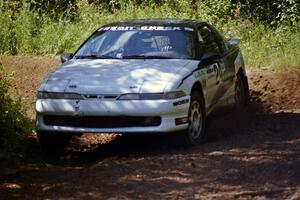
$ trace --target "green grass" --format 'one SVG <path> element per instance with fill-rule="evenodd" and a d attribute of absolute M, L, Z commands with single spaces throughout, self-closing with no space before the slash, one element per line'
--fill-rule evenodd
<path fill-rule="evenodd" d="M 137 18 L 188 18 L 199 19 L 210 22 L 223 32 L 226 37 L 236 37 L 241 38 L 241 42 L 240 46 L 243 52 L 247 67 L 270 67 L 274 68 L 291 67 L 300 67 L 300 36 L 299 26 L 287 26 L 283 24 L 273 27 L 262 22 L 252 22 L 236 17 L 235 19 L 225 15 L 225 11 L 228 6 L 228 1 L 219 1 L 223 3 L 216 3 L 211 7 L 199 1 L 193 9 L 188 0 L 175 1 L 174 5 L 170 2 L 157 6 L 138 6 L 130 4 L 113 13 L 87 4 L 86 1 L 80 1 L 78 5 L 79 9 L 79 18 L 73 22 L 63 19 L 55 21 L 46 16 L 39 18 L 25 5 L 22 8 L 14 21 L 9 19 L 10 14 L 9 11 L 2 11 L 0 18 L 0 53 L 4 54 L 35 55 L 57 55 L 66 52 L 74 52 L 79 45 L 94 31 L 99 27 L 107 23 L 124 19 Z M 214 11 L 217 10 L 222 11 L 223 8 L 224 14 Z"/>

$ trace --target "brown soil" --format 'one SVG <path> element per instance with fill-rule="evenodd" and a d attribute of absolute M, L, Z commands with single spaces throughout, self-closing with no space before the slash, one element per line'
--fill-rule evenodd
<path fill-rule="evenodd" d="M 234 112 L 211 120 L 208 128 L 209 139 L 207 143 L 190 148 L 182 148 L 172 145 L 169 136 L 160 135 L 126 136 L 111 135 L 111 136 L 85 134 L 81 137 L 74 138 L 66 153 L 57 157 L 44 157 L 35 138 L 31 139 L 26 156 L 20 157 L 15 157 L 0 156 L 0 199 L 292 199 L 300 199 L 300 70 L 294 70 L 276 71 L 267 69 L 256 69 L 248 71 L 251 96 L 251 102 L 247 110 L 241 115 Z M 53 69 L 59 63 L 58 59 L 46 58 L 14 57 L 2 57 L 2 61 L 7 71 L 15 71 L 15 78 L 12 83 L 14 94 L 20 94 L 30 105 L 28 113 L 30 117 L 34 118 L 33 104 L 36 89 L 43 76 Z"/>
<path fill-rule="evenodd" d="M 0 56 L 0 61 L 3 65 L 7 72 L 8 73 L 14 73 L 14 78 L 11 83 L 12 89 L 12 95 L 15 97 L 22 97 L 29 108 L 28 111 L 28 116 L 33 120 L 35 116 L 34 107 L 36 92 L 40 83 L 46 74 L 50 72 L 56 68 L 60 64 L 60 60 L 57 58 L 35 57 L 34 58 L 30 57 L 18 56 Z"/>

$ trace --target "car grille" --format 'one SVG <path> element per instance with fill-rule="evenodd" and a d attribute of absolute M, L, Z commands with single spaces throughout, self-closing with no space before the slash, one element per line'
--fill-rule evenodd
<path fill-rule="evenodd" d="M 120 116 L 104 116 L 106 117 L 100 116 L 102 117 L 96 116 L 61 116 L 48 115 L 44 116 L 44 122 L 46 125 L 55 126 L 77 127 L 80 128 L 115 128 L 136 127 L 159 126 L 161 123 L 161 117 L 142 117 Z"/>
<path fill-rule="evenodd" d="M 117 95 L 104 95 L 90 94 L 87 94 L 83 95 L 85 99 L 99 99 L 110 100 L 114 100 L 119 96 Z"/>

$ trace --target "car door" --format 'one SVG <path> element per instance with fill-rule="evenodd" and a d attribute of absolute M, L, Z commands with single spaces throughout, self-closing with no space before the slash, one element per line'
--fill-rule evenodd
<path fill-rule="evenodd" d="M 200 51 L 202 55 L 217 55 L 216 58 L 211 59 L 208 63 L 206 63 L 204 67 L 206 71 L 206 86 L 207 90 L 205 98 L 206 100 L 206 108 L 208 109 L 208 113 L 212 109 L 215 104 L 217 104 L 224 94 L 224 83 L 226 71 L 226 66 L 223 57 L 225 50 L 226 52 L 226 46 L 220 41 L 222 41 L 218 34 L 217 34 L 213 28 L 206 24 L 205 24 L 198 27 L 197 30 L 198 39 Z"/>
<path fill-rule="evenodd" d="M 220 91 L 222 95 L 222 99 L 225 99 L 233 95 L 234 95 L 234 87 L 236 74 L 235 67 L 235 61 L 239 53 L 239 49 L 236 45 L 234 46 L 230 46 L 227 40 L 225 40 L 223 36 L 213 27 L 211 27 L 212 31 L 215 36 L 215 39 L 218 44 L 222 58 L 223 72 L 220 78 L 222 83 L 222 84 L 219 85 L 221 86 Z"/>

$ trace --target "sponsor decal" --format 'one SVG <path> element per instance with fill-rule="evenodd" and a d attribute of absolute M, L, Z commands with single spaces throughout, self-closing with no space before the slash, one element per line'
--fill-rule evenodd
<path fill-rule="evenodd" d="M 69 88 L 77 88 L 77 85 L 69 85 Z"/>
<path fill-rule="evenodd" d="M 100 31 L 124 31 L 141 30 L 148 31 L 152 30 L 161 31 L 194 31 L 194 29 L 189 27 L 180 27 L 162 26 L 113 26 L 109 27 L 103 27 L 97 30 Z"/>
<path fill-rule="evenodd" d="M 128 88 L 132 89 L 139 88 L 135 85 L 133 85 Z"/>
<path fill-rule="evenodd" d="M 203 75 L 205 73 L 201 70 L 199 71 L 194 73 L 194 77 L 197 79 Z"/>
<path fill-rule="evenodd" d="M 178 101 L 173 103 L 173 106 L 176 106 L 184 104 L 189 103 L 189 99 L 183 99 L 185 100 Z"/>

